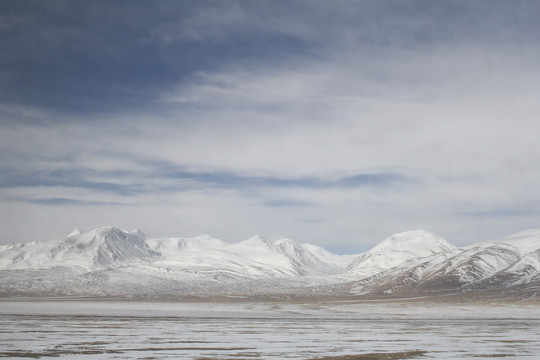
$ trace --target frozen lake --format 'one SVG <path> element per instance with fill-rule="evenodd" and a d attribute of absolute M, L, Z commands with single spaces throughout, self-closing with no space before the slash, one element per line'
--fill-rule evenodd
<path fill-rule="evenodd" d="M 423 302 L 386 304 L 343 302 L 250 302 L 242 301 L 210 302 L 124 301 L 13 301 L 0 299 L 0 357 L 18 359 L 24 358 L 107 359 L 336 359 L 359 360 L 428 359 L 489 359 L 498 358 L 534 360 L 540 358 L 540 305 L 452 305 Z"/>

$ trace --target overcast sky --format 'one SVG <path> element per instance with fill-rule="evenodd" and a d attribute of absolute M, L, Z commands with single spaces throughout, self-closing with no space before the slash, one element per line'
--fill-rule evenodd
<path fill-rule="evenodd" d="M 406 230 L 427 229 L 458 245 L 497 238 L 540 225 L 540 11 L 539 1 L 44 1 L 1 0 L 0 9 L 0 243 L 42 241 L 63 237 L 79 226 L 84 232 L 103 225 L 114 225 L 127 230 L 138 227 L 152 237 L 193 236 L 205 233 L 232 243 L 259 234 L 271 240 L 282 237 L 323 246 L 340 254 L 365 251 L 391 234 Z"/>

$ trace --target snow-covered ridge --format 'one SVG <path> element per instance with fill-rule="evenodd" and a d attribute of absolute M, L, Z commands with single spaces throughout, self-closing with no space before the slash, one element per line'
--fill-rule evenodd
<path fill-rule="evenodd" d="M 163 260 L 175 265 L 184 267 L 193 262 L 216 268 L 239 267 L 257 269 L 261 272 L 267 272 L 284 275 L 329 274 L 341 271 L 348 263 L 348 257 L 332 254 L 316 245 L 300 244 L 288 239 L 281 239 L 271 242 L 258 235 L 240 242 L 231 244 L 207 235 L 203 235 L 193 238 L 180 238 L 146 239 L 147 244 L 155 251 L 160 253 Z"/>
<path fill-rule="evenodd" d="M 93 269 L 116 265 L 129 261 L 158 258 L 159 254 L 152 250 L 145 241 L 145 235 L 137 230 L 130 232 L 122 230 L 112 226 L 104 226 L 85 233 L 75 230 L 65 238 L 46 242 L 38 242 L 8 245 L 0 247 L 0 269 L 25 269 L 48 268 L 59 266 L 72 266 Z"/>
<path fill-rule="evenodd" d="M 435 234 L 422 230 L 409 231 L 393 235 L 389 237 L 367 252 L 357 257 L 347 268 L 347 273 L 359 277 L 368 277 L 380 272 L 394 267 L 411 259 L 416 259 L 450 251 L 455 249 L 455 247 L 439 236 Z"/>
<path fill-rule="evenodd" d="M 365 293 L 368 288 L 372 293 L 385 294 L 391 294 L 467 292 L 478 290 L 502 290 L 514 286 L 530 287 L 533 296 L 540 296 L 540 292 L 534 289 L 540 288 L 540 230 L 528 230 L 499 240 L 483 242 L 459 248 L 454 248 L 425 257 L 411 259 L 398 265 L 361 280 L 352 287 L 352 293 Z"/>
<path fill-rule="evenodd" d="M 508 237 L 503 238 L 496 241 L 496 242 L 505 244 L 510 245 L 517 249 L 521 255 L 525 255 L 529 253 L 537 251 L 540 247 L 540 229 L 530 229 L 528 230 L 522 231 Z"/>
<path fill-rule="evenodd" d="M 341 255 L 333 254 L 318 246 L 298 243 L 286 238 L 270 241 L 258 236 L 235 243 L 230 243 L 205 235 L 194 237 L 151 238 L 138 229 L 127 231 L 111 226 L 105 226 L 84 233 L 77 229 L 64 238 L 50 241 L 0 246 L 0 294 L 48 295 L 55 294 L 68 295 L 177 296 L 193 294 L 226 294 L 237 295 L 301 293 L 311 296 L 374 296 L 424 294 L 506 288 L 512 286 L 540 287 L 540 230 L 527 230 L 503 239 L 456 248 L 438 235 L 421 230 L 403 232 L 389 237 L 367 252 L 357 255 Z"/>
<path fill-rule="evenodd" d="M 233 244 L 203 234 L 193 238 L 149 238 L 140 230 L 125 231 L 112 226 L 104 226 L 85 233 L 77 229 L 64 238 L 46 242 L 36 243 L 16 244 L 0 246 L 0 270 L 50 268 L 58 266 L 75 266 L 91 270 L 133 263 L 150 262 L 158 266 L 165 264 L 185 269 L 190 266 L 204 266 L 218 270 L 224 270 L 228 267 L 241 268 L 256 268 L 262 273 L 286 274 L 291 276 L 311 274 L 331 274 L 342 270 L 348 264 L 350 257 L 332 254 L 316 245 L 300 244 L 288 239 L 280 239 L 272 242 L 258 236 Z"/>

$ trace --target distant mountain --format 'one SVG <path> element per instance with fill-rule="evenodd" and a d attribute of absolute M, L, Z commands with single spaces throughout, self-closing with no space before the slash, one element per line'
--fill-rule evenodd
<path fill-rule="evenodd" d="M 132 261 L 158 258 L 160 254 L 152 250 L 145 241 L 146 235 L 138 230 L 127 232 L 114 227 L 107 226 L 98 228 L 82 235 L 79 229 L 74 231 L 64 239 L 40 243 L 26 243 L 0 246 L 0 269 L 10 270 L 15 269 L 27 269 L 50 268 L 58 266 L 70 266 L 88 269 L 97 269 L 121 264 Z"/>
<path fill-rule="evenodd" d="M 409 231 L 393 235 L 382 242 L 367 252 L 359 256 L 350 264 L 346 270 L 346 274 L 359 278 L 363 278 L 371 276 L 396 266 L 411 259 L 418 259 L 445 252 L 456 249 L 456 248 L 437 235 L 423 230 Z"/>
<path fill-rule="evenodd" d="M 165 264 L 187 269 L 205 266 L 206 271 L 221 271 L 236 272 L 240 276 L 251 278 L 256 275 L 269 277 L 284 276 L 295 276 L 311 274 L 329 274 L 341 271 L 348 263 L 342 259 L 347 257 L 332 254 L 317 246 L 300 244 L 288 239 L 281 239 L 271 243 L 259 235 L 235 244 L 230 244 L 206 235 L 193 238 L 147 239 L 147 244 L 156 252 L 160 254 L 162 261 L 156 261 L 156 265 L 160 266 Z"/>
<path fill-rule="evenodd" d="M 365 253 L 357 255 L 335 255 L 316 245 L 301 244 L 289 239 L 280 239 L 272 242 L 258 236 L 233 244 L 205 235 L 192 238 L 148 238 L 141 230 L 125 231 L 108 225 L 85 233 L 77 229 L 65 238 L 46 242 L 5 245 L 0 246 L 0 296 L 139 296 L 143 297 L 232 296 L 325 297 L 381 298 L 462 294 L 488 294 L 495 298 L 505 295 L 511 289 L 515 297 L 536 297 L 540 292 L 540 230 L 528 230 L 504 239 L 457 248 L 438 236 L 423 230 L 411 231 L 393 235 Z"/>
<path fill-rule="evenodd" d="M 503 290 L 514 286 L 531 284 L 535 289 L 540 283 L 540 230 L 528 230 L 509 237 L 495 241 L 485 242 L 437 253 L 427 257 L 413 258 L 396 266 L 351 284 L 350 292 L 354 294 L 388 295 L 399 296 L 428 295 L 495 290 Z"/>

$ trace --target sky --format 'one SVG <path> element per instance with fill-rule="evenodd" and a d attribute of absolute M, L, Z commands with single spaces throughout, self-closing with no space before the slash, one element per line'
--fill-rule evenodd
<path fill-rule="evenodd" d="M 367 250 L 395 232 L 419 229 L 431 230 L 457 246 L 500 238 L 525 229 L 540 227 L 540 66 L 540 1 L 512 1 L 259 1 L 54 1 L 0 0 L 0 244 L 61 239 L 77 227 L 85 231 L 108 224 L 128 230 L 139 228 L 152 237 L 193 236 L 205 233 L 229 242 L 237 242 L 258 234 L 270 240 L 285 237 L 304 243 L 316 244 L 338 253 L 356 253 Z"/>

